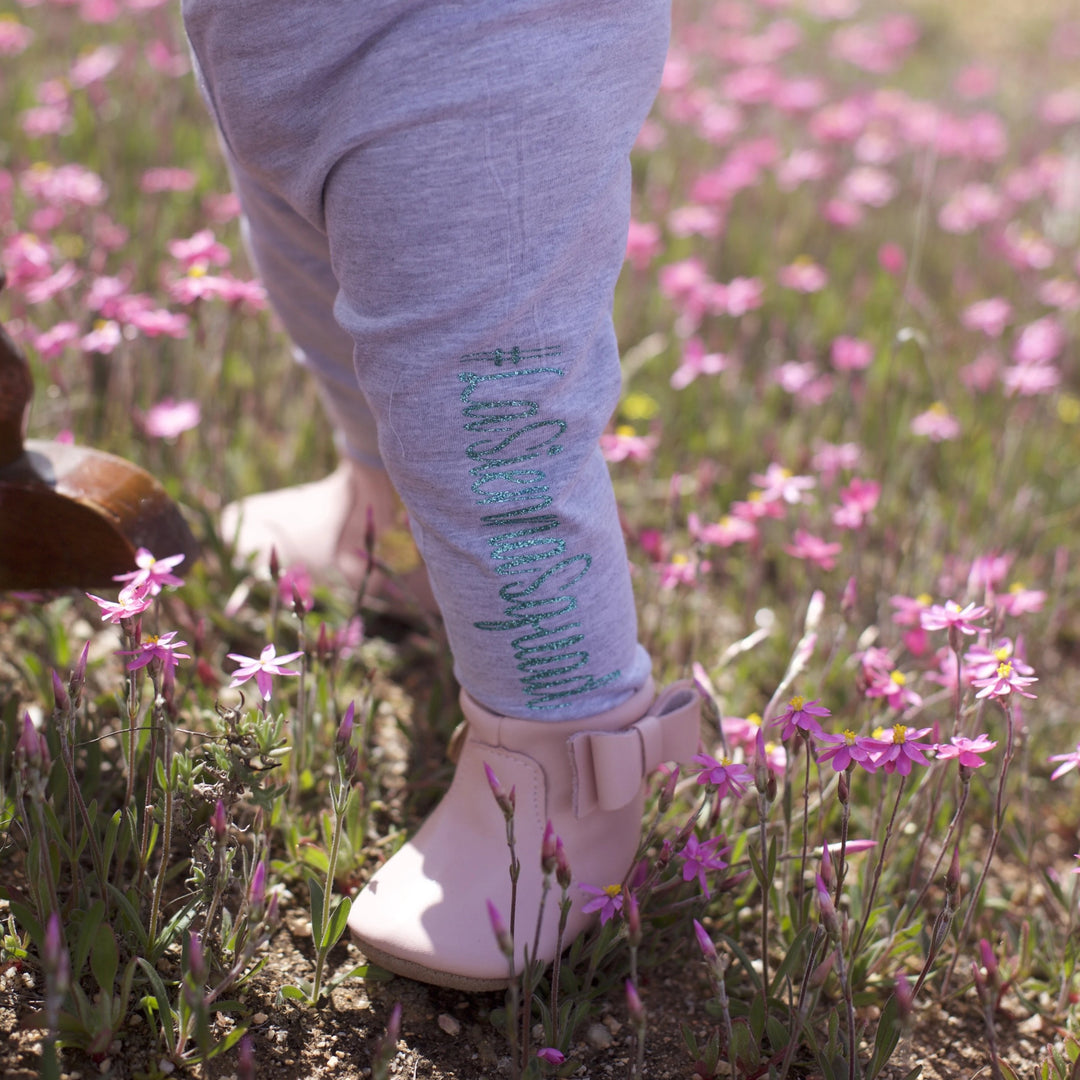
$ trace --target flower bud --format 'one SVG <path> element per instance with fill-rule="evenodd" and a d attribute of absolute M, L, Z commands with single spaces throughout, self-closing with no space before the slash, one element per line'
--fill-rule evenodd
<path fill-rule="evenodd" d="M 336 736 L 336 744 L 339 753 L 345 753 L 350 746 L 354 728 L 355 702 L 350 702 L 339 725 Z"/>
<path fill-rule="evenodd" d="M 572 880 L 572 874 L 562 841 L 560 837 L 556 837 L 555 853 L 556 865 L 556 879 L 561 889 L 565 890 L 570 887 Z"/>
<path fill-rule="evenodd" d="M 253 1042 L 250 1034 L 244 1034 L 239 1043 L 237 1079 L 242 1080 L 256 1080 Z"/>
<path fill-rule="evenodd" d="M 834 940 L 839 939 L 841 932 L 840 922 L 829 892 L 820 875 L 816 875 L 816 880 L 815 884 L 818 902 L 820 907 L 822 924 L 830 938 Z"/>
<path fill-rule="evenodd" d="M 542 873 L 548 878 L 556 869 L 556 838 L 551 820 L 547 819 L 541 849 L 541 865 Z"/>
<path fill-rule="evenodd" d="M 484 770 L 489 786 L 496 801 L 507 821 L 512 820 L 514 813 L 514 790 L 508 795 L 503 788 L 494 772 L 488 763 L 484 761 Z"/>
<path fill-rule="evenodd" d="M 225 838 L 227 831 L 228 824 L 225 807 L 223 801 L 219 799 L 216 804 L 210 819 L 210 824 L 215 837 L 215 841 L 220 844 Z"/>
<path fill-rule="evenodd" d="M 195 982 L 201 986 L 206 979 L 207 969 L 201 937 L 198 933 L 193 932 L 189 934 L 188 949 L 188 969 Z"/>
<path fill-rule="evenodd" d="M 838 798 L 842 805 L 848 805 L 850 792 L 849 779 L 849 775 L 847 769 L 839 774 L 838 779 Z"/>
<path fill-rule="evenodd" d="M 397 1002 L 392 1008 L 387 1024 L 386 1037 L 386 1042 L 395 1046 L 400 1036 L 403 1007 L 401 1002 Z"/>
<path fill-rule="evenodd" d="M 563 1064 L 566 1059 L 564 1054 L 556 1048 L 552 1047 L 544 1047 L 537 1050 L 536 1057 L 548 1064 L 557 1066 Z"/>
<path fill-rule="evenodd" d="M 996 987 L 999 981 L 999 968 L 997 958 L 992 947 L 987 939 L 983 938 L 979 940 L 979 948 L 983 966 L 986 972 L 987 980 L 991 986 Z"/>
<path fill-rule="evenodd" d="M 364 538 L 364 550 L 370 564 L 373 559 L 376 545 L 377 535 L 373 504 L 368 504 L 366 511 Z"/>
<path fill-rule="evenodd" d="M 266 885 L 267 867 L 265 861 L 260 860 L 254 869 L 248 891 L 248 901 L 254 907 L 261 907 L 266 897 Z"/>
<path fill-rule="evenodd" d="M 499 948 L 502 953 L 509 958 L 513 956 L 513 942 L 498 910 L 492 901 L 488 899 L 487 906 L 489 920 Z"/>
<path fill-rule="evenodd" d="M 914 1006 L 914 1001 L 911 984 L 904 973 L 900 972 L 897 976 L 895 986 L 895 993 L 898 1015 L 901 1023 L 906 1023 L 912 1014 Z"/>
<path fill-rule="evenodd" d="M 835 881 L 835 877 L 828 843 L 824 843 L 823 847 L 820 874 L 821 879 L 828 890 L 831 891 Z"/>
<path fill-rule="evenodd" d="M 52 672 L 52 681 L 54 696 L 56 710 L 61 713 L 67 713 L 71 707 L 71 703 L 68 692 L 63 683 L 59 675 L 54 669 Z"/>
<path fill-rule="evenodd" d="M 281 568 L 279 557 L 276 545 L 272 545 L 270 552 L 268 564 L 269 573 L 272 581 L 275 585 L 279 582 Z"/>
<path fill-rule="evenodd" d="M 767 795 L 768 783 L 771 773 L 768 767 L 766 747 L 763 727 L 759 727 L 755 737 L 755 750 L 753 760 L 753 771 L 756 789 L 760 794 Z"/>
<path fill-rule="evenodd" d="M 626 979 L 625 984 L 627 1007 L 630 1016 L 632 1020 L 639 1024 L 643 1023 L 645 1019 L 645 1011 L 638 993 L 633 983 L 630 979 Z"/>
<path fill-rule="evenodd" d="M 708 933 L 699 921 L 695 919 L 693 922 L 696 939 L 705 959 L 710 962 L 714 961 L 719 957 L 714 943 Z"/>

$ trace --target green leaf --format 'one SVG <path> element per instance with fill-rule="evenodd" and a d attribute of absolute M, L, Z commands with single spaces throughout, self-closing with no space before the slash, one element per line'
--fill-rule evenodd
<path fill-rule="evenodd" d="M 91 949 L 90 962 L 92 972 L 105 997 L 111 1002 L 119 963 L 119 952 L 115 936 L 110 926 L 106 924 L 100 928 L 95 938 Z"/>
<path fill-rule="evenodd" d="M 137 957 L 138 963 L 149 980 L 157 1006 L 159 1021 L 165 1037 L 167 1049 L 171 1052 L 175 1042 L 174 1016 L 165 986 L 160 976 L 154 967 L 144 957 Z"/>
<path fill-rule="evenodd" d="M 307 997 L 299 987 L 291 985 L 285 985 L 280 988 L 278 992 L 282 997 L 289 1000 L 306 1001 Z"/>
<path fill-rule="evenodd" d="M 97 900 L 84 914 L 78 929 L 78 934 L 71 959 L 71 968 L 74 978 L 80 978 L 90 952 L 91 945 L 95 941 L 100 925 L 105 913 L 105 905 L 103 900 Z"/>
<path fill-rule="evenodd" d="M 344 933 L 351 908 L 351 898 L 343 896 L 336 905 L 323 934 L 321 948 L 327 951 L 335 945 Z"/>
<path fill-rule="evenodd" d="M 998 1066 L 1004 1080 L 1019 1080 L 1017 1074 L 1007 1062 L 999 1059 L 998 1062 Z"/>
<path fill-rule="evenodd" d="M 899 1041 L 903 1028 L 899 1015 L 899 1009 L 896 997 L 892 994 L 887 1001 L 882 1011 L 878 1022 L 873 1051 L 866 1073 L 867 1080 L 874 1080 L 889 1060 Z"/>

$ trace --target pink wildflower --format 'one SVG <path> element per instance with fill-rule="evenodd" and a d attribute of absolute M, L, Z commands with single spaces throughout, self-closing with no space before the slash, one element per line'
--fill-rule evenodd
<path fill-rule="evenodd" d="M 833 342 L 831 348 L 831 362 L 836 371 L 849 372 L 864 370 L 870 365 L 873 359 L 873 348 L 870 343 L 860 339 L 848 336 L 839 336 Z"/>
<path fill-rule="evenodd" d="M 793 542 L 783 548 L 785 552 L 795 558 L 808 560 L 820 568 L 827 571 L 832 570 L 836 564 L 836 557 L 842 549 L 842 544 L 838 542 L 829 542 L 798 527 L 794 533 Z"/>
<path fill-rule="evenodd" d="M 902 724 L 896 724 L 880 739 L 868 739 L 864 745 L 874 754 L 875 765 L 888 774 L 896 772 L 904 776 L 909 775 L 913 764 L 922 765 L 929 764 L 924 752 L 933 748 L 931 744 L 920 741 L 926 735 L 930 733 L 931 728 L 911 729 Z"/>
<path fill-rule="evenodd" d="M 750 521 L 725 514 L 717 523 L 702 524 L 695 514 L 688 516 L 688 526 L 691 536 L 701 543 L 710 544 L 725 548 L 730 547 L 737 543 L 753 541 L 759 536 L 758 528 Z"/>
<path fill-rule="evenodd" d="M 1019 581 L 1011 585 L 1008 592 L 995 596 L 995 603 L 1007 614 L 1014 617 L 1040 611 L 1044 605 L 1047 595 L 1045 591 L 1028 589 Z"/>
<path fill-rule="evenodd" d="M 947 760 L 955 758 L 959 765 L 969 768 L 977 768 L 986 764 L 980 755 L 987 753 L 997 745 L 997 741 L 991 741 L 987 735 L 983 733 L 972 739 L 959 735 L 951 737 L 950 744 L 936 744 L 933 748 L 937 760 Z"/>
<path fill-rule="evenodd" d="M 236 661 L 239 666 L 233 673 L 233 681 L 229 684 L 229 689 L 238 688 L 254 676 L 259 692 L 265 703 L 270 700 L 272 692 L 272 676 L 298 676 L 300 672 L 282 666 L 303 656 L 303 652 L 299 651 L 277 656 L 275 647 L 272 643 L 266 645 L 262 650 L 258 659 L 238 654 L 228 654 L 227 658 Z"/>
<path fill-rule="evenodd" d="M 747 766 L 733 762 L 727 758 L 720 760 L 706 754 L 696 754 L 692 760 L 703 767 L 698 776 L 698 784 L 711 784 L 717 788 L 717 797 L 722 798 L 731 792 L 738 798 L 744 794 L 748 785 L 753 782 L 753 777 Z"/>
<path fill-rule="evenodd" d="M 691 834 L 679 855 L 684 861 L 682 876 L 684 881 L 688 882 L 696 878 L 706 898 L 711 897 L 706 878 L 707 871 L 717 871 L 726 869 L 729 864 L 721 857 L 729 851 L 731 847 L 718 848 L 726 839 L 721 835 L 700 843 L 695 835 Z"/>
<path fill-rule="evenodd" d="M 172 439 L 186 431 L 195 428 L 201 421 L 201 411 L 199 403 L 194 400 L 186 400 L 176 401 L 171 398 L 166 398 L 153 406 L 143 415 L 137 418 L 144 432 L 150 437 Z"/>
<path fill-rule="evenodd" d="M 998 665 L 995 673 L 988 677 L 972 679 L 972 686 L 980 688 L 975 697 L 979 699 L 990 697 L 1005 697 L 1013 693 L 1034 699 L 1037 695 L 1027 692 L 1026 687 L 1039 679 L 1033 676 L 1026 676 L 1020 673 L 1011 661 L 1004 661 Z"/>
<path fill-rule="evenodd" d="M 807 702 L 804 697 L 798 695 L 790 699 L 788 710 L 772 722 L 770 726 L 782 725 L 781 738 L 786 740 L 797 732 L 819 737 L 824 733 L 817 718 L 832 715 L 828 709 L 818 704 L 818 698 Z"/>
<path fill-rule="evenodd" d="M 836 734 L 823 732 L 815 737 L 817 741 L 824 744 L 829 748 L 818 753 L 818 763 L 830 761 L 837 772 L 844 772 L 857 763 L 873 773 L 876 769 L 873 754 L 874 747 L 867 748 L 868 737 L 857 735 L 851 729 L 845 729 L 844 733 Z"/>
<path fill-rule="evenodd" d="M 804 494 L 816 488 L 816 480 L 809 476 L 797 476 L 790 470 L 774 462 L 769 465 L 765 473 L 753 475 L 750 480 L 761 488 L 761 497 L 767 501 L 782 500 L 787 503 L 793 505 L 808 501 Z"/>
<path fill-rule="evenodd" d="M 957 438 L 960 433 L 960 425 L 941 402 L 935 402 L 931 407 L 914 418 L 911 423 L 911 430 L 913 434 L 930 438 L 933 442 L 947 441 Z"/>
<path fill-rule="evenodd" d="M 963 325 L 970 329 L 980 331 L 990 337 L 997 338 L 1001 336 L 1012 315 L 1012 305 L 1006 300 L 996 297 L 974 302 L 962 314 Z"/>
<path fill-rule="evenodd" d="M 1053 762 L 1062 762 L 1051 775 L 1050 779 L 1054 780 L 1074 769 L 1080 768 L 1080 744 L 1078 742 L 1075 750 L 1064 754 L 1052 755 L 1048 759 Z"/>
<path fill-rule="evenodd" d="M 157 559 L 147 548 L 138 548 L 135 558 L 136 570 L 125 574 L 114 576 L 114 580 L 128 582 L 126 589 L 148 589 L 150 596 L 157 596 L 165 586 L 178 587 L 183 585 L 183 580 L 172 573 L 172 569 L 185 559 L 183 554 Z"/>
<path fill-rule="evenodd" d="M 810 294 L 820 291 L 825 287 L 828 281 L 827 272 L 820 266 L 807 256 L 802 256 L 790 264 L 780 269 L 777 275 L 777 279 L 781 285 L 799 292 Z"/>
<path fill-rule="evenodd" d="M 920 614 L 921 625 L 925 630 L 932 631 L 945 629 L 969 635 L 977 634 L 979 628 L 976 624 L 976 620 L 982 620 L 989 612 L 988 608 L 971 603 L 962 608 L 954 600 L 949 600 L 943 605 L 932 605 Z"/>
<path fill-rule="evenodd" d="M 622 911 L 623 905 L 623 890 L 621 884 L 615 884 L 602 887 L 598 887 L 582 883 L 579 888 L 592 897 L 581 909 L 583 913 L 588 914 L 599 911 L 601 924 L 605 924 L 613 917 Z"/>
<path fill-rule="evenodd" d="M 190 655 L 177 651 L 188 644 L 184 641 L 175 641 L 176 630 L 160 635 L 152 635 L 143 640 L 134 651 L 120 652 L 119 655 L 135 657 L 127 666 L 127 670 L 132 671 L 146 666 L 155 661 L 161 665 L 163 670 L 170 671 L 178 667 L 180 659 L 191 659 Z"/>
<path fill-rule="evenodd" d="M 146 611 L 151 605 L 152 597 L 147 588 L 141 591 L 133 590 L 129 587 L 121 590 L 117 602 L 109 601 L 90 593 L 85 594 L 97 604 L 102 613 L 102 620 L 118 625 L 122 620 L 134 618 Z"/>

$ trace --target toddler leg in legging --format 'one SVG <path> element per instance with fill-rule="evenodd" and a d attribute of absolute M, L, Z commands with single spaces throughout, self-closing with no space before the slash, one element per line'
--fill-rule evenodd
<path fill-rule="evenodd" d="M 340 286 L 334 314 L 354 340 L 357 379 L 376 419 L 380 454 L 405 504 L 445 620 L 470 727 L 450 792 L 418 833 L 374 877 L 354 904 L 350 925 L 364 952 L 391 969 L 448 985 L 482 988 L 505 983 L 507 966 L 487 925 L 486 901 L 510 913 L 503 818 L 489 787 L 489 772 L 517 794 L 516 828 L 523 867 L 517 890 L 517 966 L 536 917 L 540 888 L 540 854 L 547 821 L 561 837 L 578 880 L 616 887 L 628 869 L 639 837 L 644 774 L 661 760 L 688 757 L 697 747 L 697 699 L 687 686 L 654 699 L 648 657 L 637 642 L 633 597 L 615 501 L 597 442 L 618 397 L 620 373 L 610 309 L 629 217 L 629 150 L 655 92 L 665 51 L 668 13 L 662 0 L 501 0 L 474 4 L 391 3 L 392 20 L 298 75 L 305 54 L 288 54 L 298 111 L 286 116 L 287 88 L 271 121 L 252 133 L 226 104 L 222 122 L 236 157 L 328 236 L 333 273 Z M 322 29 L 317 5 L 303 5 L 305 41 L 324 40 L 332 54 L 345 34 L 338 5 Z M 543 959 L 553 955 L 557 915 L 552 904 L 540 940 Z M 569 933 L 587 923 L 578 895 Z"/>

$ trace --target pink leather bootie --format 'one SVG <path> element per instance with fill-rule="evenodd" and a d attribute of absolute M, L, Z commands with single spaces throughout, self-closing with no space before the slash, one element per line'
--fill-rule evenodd
<path fill-rule="evenodd" d="M 701 701 L 691 682 L 677 683 L 655 698 L 651 681 L 624 704 L 588 720 L 546 722 L 507 718 L 491 713 L 463 692 L 461 700 L 468 727 L 455 775 L 447 794 L 418 831 L 372 878 L 354 901 L 348 922 L 355 941 L 368 959 L 396 973 L 422 981 L 465 990 L 497 990 L 509 984 L 508 960 L 497 945 L 486 906 L 491 900 L 509 926 L 511 889 L 504 817 L 492 793 L 484 768 L 488 764 L 506 792 L 516 789 L 515 841 L 521 867 L 516 904 L 515 971 L 522 970 L 524 946 L 532 950 L 542 885 L 541 846 L 548 819 L 563 843 L 574 878 L 571 893 L 574 903 L 562 944 L 567 947 L 595 918 L 580 909 L 590 898 L 577 887 L 583 883 L 604 887 L 621 883 L 630 869 L 640 840 L 647 775 L 664 761 L 688 761 L 698 751 Z M 557 939 L 559 889 L 553 885 L 546 906 L 537 957 L 547 963 L 554 959 Z"/>
<path fill-rule="evenodd" d="M 425 570 L 410 532 L 403 507 L 385 471 L 347 460 L 323 480 L 250 496 L 226 506 L 221 515 L 221 535 L 226 542 L 234 544 L 237 559 L 253 558 L 256 572 L 266 572 L 272 548 L 283 570 L 301 563 L 316 580 L 329 584 L 341 583 L 354 590 L 358 589 L 366 572 L 365 548 L 369 506 L 375 530 L 375 558 L 394 573 L 391 579 L 376 571 L 369 580 L 367 597 L 394 614 L 439 614 Z"/>

